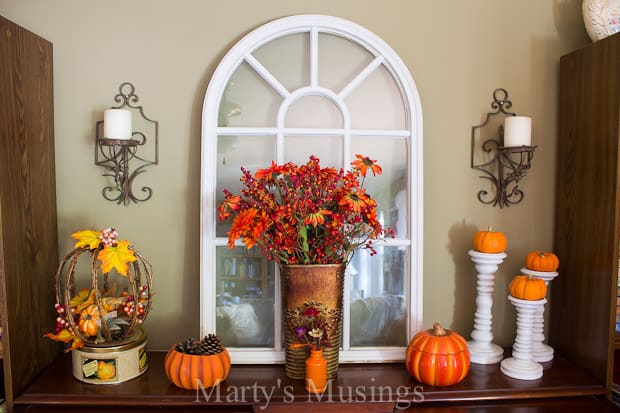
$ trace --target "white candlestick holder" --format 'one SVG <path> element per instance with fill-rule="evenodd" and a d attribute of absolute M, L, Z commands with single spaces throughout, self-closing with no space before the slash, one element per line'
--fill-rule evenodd
<path fill-rule="evenodd" d="M 543 304 L 535 315 L 534 321 L 532 343 L 532 360 L 539 362 L 547 362 L 553 360 L 554 354 L 554 349 L 550 346 L 544 343 L 545 339 L 544 332 L 544 317 L 545 307 Z M 558 272 L 545 272 L 530 270 L 522 267 L 521 272 L 526 275 L 530 275 L 535 278 L 543 279 L 546 285 L 549 286 L 549 282 L 558 276 Z"/>
<path fill-rule="evenodd" d="M 467 342 L 471 362 L 478 364 L 494 364 L 500 362 L 503 356 L 503 349 L 497 345 L 493 343 L 492 322 L 492 313 L 494 282 L 495 274 L 499 266 L 507 255 L 504 253 L 482 253 L 471 249 L 468 253 L 475 265 L 477 272 L 477 288 L 476 309 L 474 321 L 474 329 L 471 334 L 472 340 Z"/>
<path fill-rule="evenodd" d="M 542 365 L 532 359 L 532 337 L 535 314 L 548 301 L 544 298 L 540 300 L 524 300 L 516 298 L 512 296 L 508 296 L 509 301 L 515 306 L 517 313 L 517 331 L 515 341 L 513 345 L 512 357 L 502 360 L 500 367 L 500 371 L 504 374 L 510 377 L 522 380 L 534 380 L 543 376 L 543 369 Z"/>

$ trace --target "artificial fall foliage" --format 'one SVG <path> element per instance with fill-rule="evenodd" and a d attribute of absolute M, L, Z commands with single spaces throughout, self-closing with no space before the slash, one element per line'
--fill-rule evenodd
<path fill-rule="evenodd" d="M 75 232 L 71 236 L 77 241 L 74 246 L 76 248 L 84 248 L 92 250 L 99 248 L 102 250 L 98 253 L 98 258 L 101 262 L 101 269 L 103 273 L 107 273 L 115 269 L 121 275 L 126 276 L 129 262 L 136 261 L 136 257 L 130 247 L 130 242 L 126 240 L 117 241 L 117 235 L 114 228 L 107 228 L 101 231 L 85 230 Z"/>
<path fill-rule="evenodd" d="M 101 232 L 90 230 L 82 230 L 71 234 L 72 238 L 76 239 L 77 241 L 74 246 L 74 248 L 86 248 L 90 250 L 96 249 L 102 242 L 99 236 Z"/>
<path fill-rule="evenodd" d="M 377 217 L 377 203 L 366 191 L 363 184 L 368 171 L 378 176 L 382 171 L 376 161 L 361 155 L 356 155 L 356 160 L 351 163 L 352 170 L 321 167 L 319 158 L 311 156 L 308 162 L 299 166 L 291 162 L 280 165 L 273 162 L 269 168 L 257 170 L 254 175 L 243 167 L 241 181 L 243 187 L 238 195 L 224 189 L 224 200 L 218 208 L 220 222 L 232 219 L 231 228 L 228 234 L 228 246 L 233 248 L 237 239 L 241 239 L 248 250 L 257 245 L 267 258 L 282 264 L 335 264 L 348 262 L 356 250 L 366 247 L 373 256 L 372 240 L 393 235 L 393 231 L 382 226 Z"/>
<path fill-rule="evenodd" d="M 126 276 L 129 262 L 137 261 L 133 252 L 129 248 L 129 241 L 123 240 L 118 242 L 115 246 L 106 247 L 99 253 L 98 257 L 101 262 L 101 268 L 102 272 L 107 273 L 114 269 L 121 275 Z"/>
<path fill-rule="evenodd" d="M 84 342 L 103 342 L 111 340 L 123 333 L 121 330 L 135 320 L 139 325 L 146 316 L 150 299 L 150 285 L 142 285 L 135 296 L 125 290 L 121 292 L 120 298 L 116 296 L 117 288 L 115 282 L 111 286 L 104 283 L 105 290 L 100 291 L 97 300 L 95 288 L 84 288 L 71 297 L 68 303 L 62 303 L 57 289 L 57 301 L 55 308 L 57 315 L 56 332 L 43 335 L 53 340 L 66 343 L 73 342 L 67 351 L 85 346 Z M 129 263 L 139 260 L 129 241 L 117 239 L 118 235 L 114 228 L 106 228 L 100 231 L 84 230 L 75 232 L 71 235 L 76 241 L 74 250 L 66 256 L 76 258 L 83 252 L 91 253 L 100 263 L 100 268 L 106 280 L 110 272 L 114 270 L 121 276 L 126 277 L 134 283 L 139 280 L 129 274 Z M 150 273 L 146 270 L 147 275 L 150 283 Z M 57 273 L 57 283 L 60 278 Z M 102 330 L 106 327 L 102 336 Z"/>

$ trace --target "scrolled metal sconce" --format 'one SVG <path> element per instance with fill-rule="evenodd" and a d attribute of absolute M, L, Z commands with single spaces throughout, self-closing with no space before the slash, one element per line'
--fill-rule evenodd
<path fill-rule="evenodd" d="M 127 206 L 131 201 L 135 203 L 146 201 L 151 198 L 153 190 L 145 186 L 141 188 L 143 196 L 139 197 L 134 194 L 132 187 L 136 176 L 144 172 L 147 166 L 158 164 L 158 122 L 149 118 L 144 114 L 143 107 L 135 105 L 139 99 L 135 92 L 135 88 L 129 81 L 119 85 L 119 93 L 115 95 L 114 100 L 121 105 L 109 109 L 104 112 L 104 120 L 96 122 L 95 164 L 104 167 L 106 171 L 103 176 L 113 177 L 114 185 L 103 187 L 102 194 L 105 199 Z M 149 141 L 145 132 L 133 130 L 132 115 L 135 111 L 139 114 L 146 127 L 150 127 L 154 131 Z M 143 152 L 152 152 L 150 158 L 144 155 L 138 155 L 139 150 Z"/>
<path fill-rule="evenodd" d="M 531 119 L 526 117 L 519 117 L 514 113 L 506 110 L 512 108 L 512 103 L 508 98 L 508 92 L 502 88 L 498 88 L 493 93 L 493 101 L 490 107 L 495 110 L 487 113 L 485 121 L 481 124 L 472 127 L 471 142 L 471 168 L 481 171 L 485 174 L 479 177 L 490 181 L 495 191 L 495 195 L 490 198 L 487 190 L 480 190 L 477 195 L 479 201 L 485 204 L 490 204 L 503 208 L 520 202 L 525 195 L 518 185 L 520 180 L 524 178 L 531 164 L 536 146 L 531 146 Z M 497 138 L 492 138 L 484 141 L 481 145 L 482 150 L 489 160 L 475 164 L 476 142 L 476 133 L 489 123 L 490 117 L 505 114 L 506 125 L 509 129 L 510 137 L 504 137 L 505 129 L 504 124 L 500 125 Z"/>

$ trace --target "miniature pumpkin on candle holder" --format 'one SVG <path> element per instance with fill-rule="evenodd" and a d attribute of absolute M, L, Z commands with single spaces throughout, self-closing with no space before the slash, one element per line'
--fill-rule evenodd
<path fill-rule="evenodd" d="M 530 270 L 544 272 L 553 272 L 557 270 L 559 266 L 559 258 L 555 254 L 548 252 L 536 250 L 527 254 L 525 260 L 526 268 Z"/>
<path fill-rule="evenodd" d="M 532 301 L 544 299 L 547 292 L 547 287 L 543 279 L 533 277 L 530 275 L 516 275 L 512 280 L 509 286 L 510 295 L 519 299 Z"/>
<path fill-rule="evenodd" d="M 500 253 L 504 252 L 507 246 L 507 240 L 505 235 L 499 231 L 493 231 L 492 226 L 488 226 L 488 230 L 482 230 L 475 233 L 473 241 L 475 250 L 479 252 L 488 253 Z"/>

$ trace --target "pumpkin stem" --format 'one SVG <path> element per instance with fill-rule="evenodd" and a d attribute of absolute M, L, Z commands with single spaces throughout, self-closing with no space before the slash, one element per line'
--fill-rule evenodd
<path fill-rule="evenodd" d="M 492 225 L 488 225 L 488 232 L 492 232 L 493 226 Z"/>
<path fill-rule="evenodd" d="M 433 335 L 440 336 L 448 335 L 445 329 L 438 323 L 434 323 L 433 326 Z"/>

